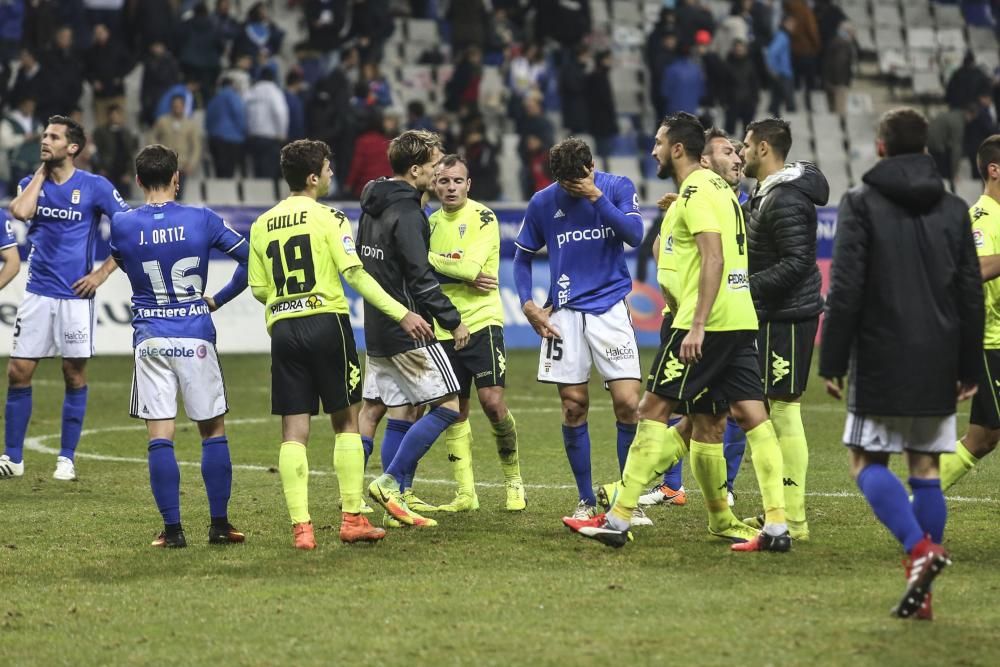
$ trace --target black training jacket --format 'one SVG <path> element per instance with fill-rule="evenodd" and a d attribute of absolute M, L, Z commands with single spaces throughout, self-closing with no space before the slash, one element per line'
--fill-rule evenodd
<path fill-rule="evenodd" d="M 848 408 L 856 414 L 878 416 L 946 416 L 956 412 L 956 381 L 975 382 L 982 356 L 984 307 L 981 277 L 966 202 L 946 192 L 931 156 L 911 154 L 883 159 L 863 177 L 863 184 L 848 191 L 840 202 L 830 287 L 827 298 L 820 357 L 821 377 L 849 377 Z"/>
<path fill-rule="evenodd" d="M 462 322 L 459 313 L 442 291 L 428 262 L 429 224 L 420 205 L 420 193 L 405 181 L 380 179 L 367 183 L 362 193 L 357 250 L 366 271 L 394 298 L 429 321 L 432 317 L 446 330 L 454 330 Z M 426 345 L 414 341 L 407 336 L 396 322 L 366 302 L 364 306 L 364 323 L 367 353 L 373 356 L 390 356 Z"/>
<path fill-rule="evenodd" d="M 826 205 L 829 195 L 829 186 L 825 177 L 813 163 L 796 161 L 760 183 L 747 205 L 748 211 L 747 222 L 749 257 L 750 288 L 759 319 L 763 321 L 795 321 L 813 318 L 822 311 L 821 278 L 816 262 L 817 206 Z"/>

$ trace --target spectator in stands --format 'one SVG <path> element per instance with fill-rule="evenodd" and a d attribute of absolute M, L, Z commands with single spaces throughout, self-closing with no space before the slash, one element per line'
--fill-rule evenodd
<path fill-rule="evenodd" d="M 679 55 L 664 71 L 661 81 L 660 92 L 666 114 L 673 114 L 682 111 L 697 115 L 700 104 L 706 89 L 704 73 L 700 64 L 681 46 Z"/>
<path fill-rule="evenodd" d="M 474 46 L 468 48 L 463 52 L 455 66 L 452 76 L 445 85 L 445 97 L 444 108 L 453 113 L 458 112 L 462 106 L 476 105 L 478 103 L 479 89 L 482 73 L 482 53 L 479 48 Z"/>
<path fill-rule="evenodd" d="M 301 71 L 297 69 L 293 69 L 286 75 L 284 95 L 288 108 L 288 131 L 287 140 L 292 141 L 306 137 L 305 109 L 307 90 Z"/>
<path fill-rule="evenodd" d="M 73 32 L 69 26 L 61 26 L 55 31 L 53 47 L 42 56 L 42 67 L 44 75 L 44 82 L 38 97 L 38 112 L 41 118 L 47 118 L 52 115 L 65 114 L 67 109 L 75 109 L 82 94 L 83 76 L 83 67 L 80 55 L 73 43 Z"/>
<path fill-rule="evenodd" d="M 842 23 L 848 20 L 843 10 L 831 0 L 815 0 L 813 8 L 817 23 L 821 47 L 821 55 L 820 59 L 821 69 L 825 60 L 828 47 L 837 39 Z"/>
<path fill-rule="evenodd" d="M 21 48 L 17 72 L 14 82 L 10 90 L 10 100 L 15 106 L 22 98 L 31 97 L 37 103 L 38 97 L 44 93 L 41 89 L 44 79 L 42 72 L 42 68 L 34 52 L 27 48 Z"/>
<path fill-rule="evenodd" d="M 364 62 L 361 68 L 361 80 L 359 84 L 359 91 L 363 90 L 362 102 L 363 106 L 384 109 L 391 106 L 393 102 L 391 88 L 386 78 L 381 72 L 377 62 Z"/>
<path fill-rule="evenodd" d="M 826 46 L 822 66 L 822 76 L 827 96 L 829 110 L 841 116 L 846 115 L 848 94 L 853 77 L 855 57 L 855 33 L 852 25 L 846 21 L 840 23 L 836 36 Z"/>
<path fill-rule="evenodd" d="M 130 27 L 131 40 L 130 44 L 134 53 L 144 53 L 146 45 L 156 42 L 171 43 L 176 33 L 178 25 L 177 3 L 173 0 L 133 0 L 128 4 L 127 15 L 127 22 Z"/>
<path fill-rule="evenodd" d="M 271 21 L 267 7 L 264 2 L 257 2 L 248 10 L 247 18 L 234 42 L 232 56 L 249 55 L 255 59 L 262 53 L 269 58 L 280 52 L 284 36 L 284 32 Z"/>
<path fill-rule="evenodd" d="M 36 118 L 36 99 L 30 94 L 26 94 L 16 100 L 15 107 L 5 114 L 0 122 L 0 151 L 6 152 L 9 171 L 7 195 L 13 195 L 21 178 L 32 173 L 38 167 L 40 147 L 40 136 L 44 128 Z"/>
<path fill-rule="evenodd" d="M 24 0 L 14 0 L 0 3 L 0 64 L 4 64 L 15 57 L 22 40 L 22 30 L 24 18 Z M 3 79 L 0 83 L 0 100 L 5 92 L 2 86 L 7 81 Z M 8 70 L 0 74 L 9 74 Z"/>
<path fill-rule="evenodd" d="M 792 62 L 794 77 L 794 86 L 796 90 L 805 88 L 805 107 L 811 111 L 811 93 L 817 86 L 817 79 L 821 46 L 818 26 L 815 14 L 806 0 L 784 0 L 784 13 L 795 18 L 794 26 L 790 31 Z"/>
<path fill-rule="evenodd" d="M 207 106 L 205 117 L 205 127 L 208 138 L 208 145 L 216 176 L 220 178 L 233 178 L 238 167 L 240 173 L 245 175 L 246 171 L 244 162 L 245 148 L 247 137 L 247 123 L 246 110 L 242 97 L 234 88 L 230 79 L 224 76 L 220 79 L 218 90 Z"/>
<path fill-rule="evenodd" d="M 460 52 L 470 47 L 476 47 L 482 52 L 486 47 L 486 31 L 489 18 L 489 14 L 483 0 L 464 0 L 460 2 L 452 2 L 443 17 L 451 23 L 451 43 L 453 52 Z"/>
<path fill-rule="evenodd" d="M 969 119 L 966 123 L 963 142 L 965 155 L 969 159 L 972 177 L 977 180 L 982 179 L 978 169 L 977 158 L 977 152 L 980 145 L 985 139 L 998 132 L 997 118 L 993 109 L 991 90 L 983 88 L 980 92 L 973 103 L 969 105 Z"/>
<path fill-rule="evenodd" d="M 104 24 L 96 24 L 93 30 L 93 42 L 84 55 L 84 71 L 86 79 L 91 85 L 93 90 L 95 119 L 108 119 L 110 106 L 124 107 L 125 99 L 124 79 L 134 64 L 121 42 L 112 39 L 109 29 Z"/>
<path fill-rule="evenodd" d="M 221 64 L 225 49 L 224 37 L 218 30 L 215 23 L 209 15 L 209 11 L 205 2 L 198 2 L 191 17 L 183 22 L 177 40 L 177 54 L 183 72 L 186 78 L 197 80 L 206 99 L 213 95 L 215 83 L 218 78 L 222 68 Z"/>
<path fill-rule="evenodd" d="M 200 82 L 196 79 L 186 77 L 185 82 L 176 84 L 167 90 L 160 99 L 155 112 L 155 117 L 158 119 L 172 112 L 173 98 L 179 96 L 183 98 L 185 103 L 184 107 L 185 117 L 191 117 L 194 112 L 200 88 Z"/>
<path fill-rule="evenodd" d="M 721 54 L 730 54 L 734 41 L 741 41 L 748 45 L 753 39 L 752 22 L 748 12 L 743 15 L 743 6 L 750 3 L 735 2 L 730 15 L 725 17 L 721 20 L 717 30 L 713 37 L 713 43 L 717 52 Z"/>
<path fill-rule="evenodd" d="M 662 95 L 661 88 L 664 74 L 667 68 L 676 60 L 678 53 L 678 39 L 674 31 L 661 32 L 658 44 L 647 44 L 647 53 L 648 57 L 650 96 L 658 120 L 666 116 L 666 98 Z"/>
<path fill-rule="evenodd" d="M 535 40 L 543 44 L 546 37 L 550 37 L 557 41 L 565 49 L 570 49 L 582 43 L 585 37 L 591 32 L 592 26 L 590 3 L 585 1 L 571 2 L 565 2 L 561 0 L 538 0 L 533 3 L 536 10 L 535 19 Z"/>
<path fill-rule="evenodd" d="M 701 0 L 677 0 L 676 17 L 677 33 L 680 37 L 679 48 L 690 53 L 691 49 L 695 44 L 695 37 L 699 31 L 703 30 L 711 34 L 715 32 L 715 22 L 711 10 L 705 7 Z"/>
<path fill-rule="evenodd" d="M 467 161 L 469 177 L 471 181 L 472 194 L 478 201 L 495 201 L 500 199 L 501 191 L 499 180 L 499 166 L 496 147 L 486 139 L 483 125 L 481 121 L 472 121 L 465 130 L 463 144 L 458 153 Z"/>
<path fill-rule="evenodd" d="M 542 50 L 537 44 L 531 43 L 522 48 L 516 45 L 512 46 L 507 75 L 507 81 L 509 93 L 509 106 L 510 116 L 516 120 L 523 112 L 523 99 L 529 94 L 540 91 L 545 87 L 547 72 L 547 64 Z"/>
<path fill-rule="evenodd" d="M 113 39 L 119 40 L 123 39 L 123 25 L 125 0 L 82 0 L 88 25 L 93 26 L 100 24 L 105 24 L 112 35 Z"/>
<path fill-rule="evenodd" d="M 389 0 L 366 0 L 360 3 L 355 0 L 353 4 L 351 26 L 349 32 L 349 39 L 355 41 L 359 51 L 362 62 L 381 62 L 383 58 L 384 44 L 394 31 L 395 25 L 393 19 Z"/>
<path fill-rule="evenodd" d="M 22 46 L 37 54 L 47 49 L 53 38 L 56 27 L 65 23 L 62 18 L 58 0 L 34 0 L 26 3 L 22 28 Z"/>
<path fill-rule="evenodd" d="M 307 0 L 304 4 L 304 11 L 309 45 L 318 52 L 327 53 L 337 50 L 340 46 L 341 40 L 341 32 L 343 31 L 347 12 L 347 3 L 343 0 Z"/>
<path fill-rule="evenodd" d="M 559 92 L 562 115 L 562 123 L 565 129 L 572 134 L 588 132 L 589 122 L 587 115 L 589 92 L 586 87 L 588 70 L 590 65 L 590 54 L 586 45 L 579 44 L 571 49 L 565 50 L 563 55 L 564 61 L 559 71 Z"/>
<path fill-rule="evenodd" d="M 530 134 L 538 137 L 547 148 L 551 146 L 554 140 L 554 129 L 550 120 L 545 116 L 542 106 L 540 93 L 535 93 L 524 99 L 524 114 L 517 121 L 517 131 L 521 138 L 519 142 L 518 151 L 522 156 L 522 161 L 526 148 L 526 139 Z"/>
<path fill-rule="evenodd" d="M 503 65 L 507 54 L 514 45 L 523 43 L 524 39 L 523 31 L 509 16 L 507 9 L 494 3 L 493 14 L 487 22 L 487 35 L 484 62 L 490 65 Z"/>
<path fill-rule="evenodd" d="M 796 20 L 792 15 L 786 15 L 782 20 L 781 28 L 776 32 L 766 51 L 766 62 L 771 81 L 771 93 L 770 114 L 774 117 L 779 117 L 784 106 L 789 113 L 794 113 L 796 109 L 791 49 L 791 33 L 795 30 Z"/>
<path fill-rule="evenodd" d="M 735 40 L 726 60 L 728 79 L 723 97 L 725 110 L 725 118 L 724 125 L 726 132 L 732 136 L 743 136 L 746 126 L 755 119 L 760 93 L 760 82 L 755 65 L 751 59 L 747 44 L 741 40 Z M 737 122 L 742 126 L 740 135 L 736 132 Z"/>
<path fill-rule="evenodd" d="M 431 129 L 441 137 L 444 154 L 457 153 L 459 148 L 459 144 L 458 137 L 453 128 L 453 124 L 449 114 L 442 112 L 437 115 L 434 119 L 434 127 Z"/>
<path fill-rule="evenodd" d="M 249 91 L 254 79 L 254 61 L 251 55 L 246 54 L 233 58 L 231 67 L 223 72 L 223 76 L 230 79 L 234 88 L 241 96 L 245 96 Z"/>
<path fill-rule="evenodd" d="M 343 188 L 355 198 L 359 200 L 364 186 L 370 181 L 380 177 L 388 177 L 392 175 L 387 153 L 390 141 L 384 132 L 383 115 L 378 109 L 370 109 L 365 117 L 363 130 L 356 140 L 350 169 L 347 177 L 343 182 Z"/>
<path fill-rule="evenodd" d="M 350 169 L 355 138 L 357 133 L 358 121 L 355 111 L 351 104 L 351 92 L 354 86 L 350 76 L 357 71 L 358 54 L 355 49 L 346 49 L 340 53 L 340 63 L 318 82 L 313 91 L 306 108 L 307 135 L 314 139 L 324 141 L 332 150 L 333 169 L 337 180 L 341 182 Z"/>
<path fill-rule="evenodd" d="M 215 10 L 211 15 L 217 34 L 221 36 L 225 46 L 225 52 L 227 55 L 231 53 L 234 42 L 240 32 L 240 25 L 238 20 L 232 16 L 231 0 L 216 0 Z"/>
<path fill-rule="evenodd" d="M 165 93 L 169 89 L 180 81 L 180 67 L 163 42 L 153 42 L 149 47 L 149 51 L 144 61 L 144 66 L 140 92 L 140 101 L 141 105 L 140 120 L 145 126 L 150 126 L 155 122 L 157 106 Z"/>
<path fill-rule="evenodd" d="M 950 183 L 952 192 L 955 192 L 955 181 L 958 177 L 964 148 L 964 137 L 966 124 L 973 119 L 978 111 L 977 106 L 973 105 L 968 109 L 947 109 L 940 112 L 930 120 L 928 131 L 928 140 L 927 144 L 928 152 L 934 160 L 942 177 Z"/>
<path fill-rule="evenodd" d="M 200 129 L 193 119 L 186 114 L 186 102 L 183 95 L 177 94 L 170 101 L 170 112 L 166 115 L 159 118 L 153 128 L 153 142 L 161 144 L 176 151 L 178 155 L 178 163 L 182 177 L 189 177 L 197 172 L 201 158 L 201 143 L 202 139 Z"/>
<path fill-rule="evenodd" d="M 423 130 L 434 131 L 434 123 L 427 114 L 425 105 L 420 100 L 412 100 L 407 105 L 406 129 L 411 130 Z"/>
<path fill-rule="evenodd" d="M 702 102 L 703 106 L 710 108 L 722 103 L 729 78 L 729 73 L 725 62 L 719 52 L 714 46 L 712 33 L 701 29 L 695 36 L 695 43 L 694 52 L 696 59 L 700 64 L 704 76 L 705 86 Z"/>
<path fill-rule="evenodd" d="M 525 148 L 522 154 L 522 199 L 529 200 L 533 194 L 554 183 L 548 164 L 548 155 L 550 146 L 545 144 L 538 135 L 530 134 L 523 138 Z"/>
<path fill-rule="evenodd" d="M 946 86 L 946 102 L 950 108 L 963 110 L 968 108 L 970 104 L 975 103 L 982 90 L 992 87 L 989 76 L 977 65 L 974 53 L 970 50 L 965 55 L 961 66 L 953 72 Z"/>
<path fill-rule="evenodd" d="M 272 70 L 266 69 L 261 72 L 261 77 L 251 88 L 245 100 L 246 105 L 248 134 L 247 147 L 252 164 L 254 177 L 276 180 L 280 175 L 280 150 L 288 135 L 289 118 L 287 102 L 282 91 L 275 82 L 275 76 Z"/>
<path fill-rule="evenodd" d="M 123 107 L 112 103 L 106 110 L 106 122 L 94 131 L 93 139 L 96 150 L 93 160 L 99 174 L 108 179 L 126 199 L 130 195 L 134 178 L 133 160 L 138 151 L 138 138 L 126 125 Z"/>
<path fill-rule="evenodd" d="M 596 54 L 594 70 L 587 76 L 585 83 L 588 125 L 588 131 L 595 139 L 597 155 L 606 159 L 611 153 L 614 139 L 618 132 L 618 122 L 613 91 L 610 80 L 610 74 L 612 62 L 612 53 L 606 50 Z"/>

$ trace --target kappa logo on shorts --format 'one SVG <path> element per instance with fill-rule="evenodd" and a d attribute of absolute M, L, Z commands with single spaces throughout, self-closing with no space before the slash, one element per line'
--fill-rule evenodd
<path fill-rule="evenodd" d="M 349 364 L 349 374 L 348 378 L 351 392 L 355 390 L 361 380 L 361 372 L 358 366 L 351 362 Z"/>
<path fill-rule="evenodd" d="M 776 353 L 772 352 L 773 361 L 772 362 L 772 367 L 773 383 L 778 383 L 789 373 L 790 363 Z"/>
<path fill-rule="evenodd" d="M 663 372 L 663 377 L 658 384 L 662 385 L 675 380 L 681 376 L 685 368 L 685 365 L 677 359 L 673 352 L 669 352 L 668 361 L 664 367 Z"/>
<path fill-rule="evenodd" d="M 506 366 L 506 360 L 504 355 L 500 348 L 496 348 L 497 356 L 497 365 L 499 369 L 499 375 L 502 376 L 504 375 Z"/>

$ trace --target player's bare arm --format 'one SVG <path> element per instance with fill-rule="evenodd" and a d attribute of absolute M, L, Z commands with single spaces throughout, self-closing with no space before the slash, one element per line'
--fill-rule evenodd
<path fill-rule="evenodd" d="M 44 162 L 37 169 L 28 185 L 12 200 L 9 209 L 12 216 L 20 221 L 25 222 L 33 218 L 36 212 L 38 200 L 42 190 L 42 186 L 48 175 L 48 168 Z"/>
<path fill-rule="evenodd" d="M 72 286 L 78 297 L 83 298 L 90 298 L 94 296 L 97 290 L 117 268 L 117 264 L 112 257 L 108 257 L 101 265 L 85 276 L 74 282 Z"/>
<path fill-rule="evenodd" d="M 20 256 L 17 246 L 11 246 L 0 251 L 0 258 L 3 262 L 3 266 L 0 269 L 0 289 L 5 288 L 18 273 L 20 268 Z"/>
<path fill-rule="evenodd" d="M 1000 276 L 1000 255 L 989 255 L 978 257 L 983 282 L 987 282 Z"/>
<path fill-rule="evenodd" d="M 691 328 L 681 344 L 680 359 L 683 363 L 697 363 L 701 358 L 707 320 L 717 297 L 722 278 L 724 263 L 721 234 L 713 232 L 701 232 L 694 236 L 701 260 L 701 268 L 696 305 Z"/>

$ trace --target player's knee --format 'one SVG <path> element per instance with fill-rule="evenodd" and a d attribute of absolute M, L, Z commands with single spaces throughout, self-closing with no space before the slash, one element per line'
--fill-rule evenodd
<path fill-rule="evenodd" d="M 8 385 L 14 387 L 24 387 L 29 386 L 32 378 L 32 374 L 31 369 L 22 364 L 16 362 L 18 360 L 11 360 L 8 365 Z"/>
<path fill-rule="evenodd" d="M 68 362 L 64 362 L 63 367 L 63 374 L 66 387 L 72 389 L 77 389 L 86 385 L 86 379 L 85 368 L 76 364 Z"/>
<path fill-rule="evenodd" d="M 488 420 L 494 423 L 501 421 L 506 416 L 508 409 L 502 394 L 498 392 L 484 392 L 480 397 L 481 406 L 484 413 Z"/>
<path fill-rule="evenodd" d="M 563 398 L 562 403 L 562 410 L 564 421 L 568 426 L 579 426 L 587 420 L 589 409 L 589 404 L 574 398 Z"/>
<path fill-rule="evenodd" d="M 665 400 L 647 391 L 639 402 L 637 408 L 637 416 L 640 420 L 644 419 L 660 421 L 665 423 L 669 417 L 671 412 L 671 407 Z"/>
<path fill-rule="evenodd" d="M 631 398 L 623 401 L 619 401 L 614 404 L 614 410 L 617 421 L 623 423 L 636 423 L 638 420 L 638 414 L 639 400 L 637 397 L 633 399 Z"/>

